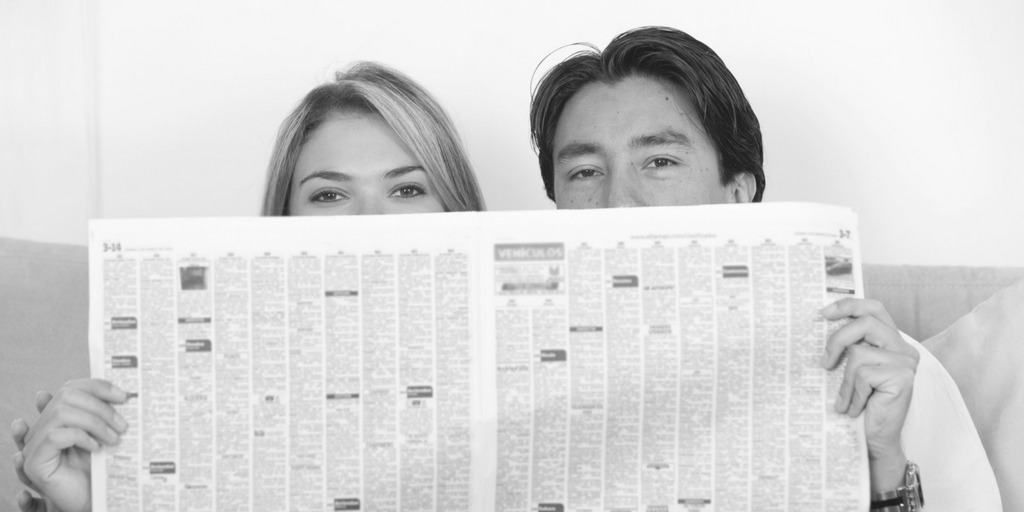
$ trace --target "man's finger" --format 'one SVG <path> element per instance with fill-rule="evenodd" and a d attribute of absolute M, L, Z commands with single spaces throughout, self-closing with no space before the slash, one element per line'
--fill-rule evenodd
<path fill-rule="evenodd" d="M 847 376 L 845 376 L 841 383 L 834 405 L 834 412 L 841 414 L 845 414 L 849 407 L 853 389 L 853 380 Z"/>
<path fill-rule="evenodd" d="M 16 446 L 19 451 L 24 449 L 25 443 L 25 437 L 29 430 L 29 426 L 25 420 L 21 418 L 16 418 L 11 425 L 11 434 Z"/>
<path fill-rule="evenodd" d="M 911 394 L 915 373 L 913 369 L 903 365 L 867 364 L 860 366 L 854 374 L 853 393 L 847 413 L 852 418 L 862 413 L 870 397 L 880 393 L 894 397 Z"/>
<path fill-rule="evenodd" d="M 895 352 L 902 352 L 902 340 L 896 332 L 873 317 L 862 317 L 854 320 L 841 327 L 831 334 L 826 344 L 825 354 L 822 358 L 822 366 L 828 369 L 834 368 L 838 363 L 844 351 L 850 346 L 863 341 L 870 345 Z"/>
<path fill-rule="evenodd" d="M 844 376 L 839 389 L 834 407 L 835 411 L 841 414 L 845 414 L 849 407 L 853 392 L 853 388 L 855 380 L 854 376 L 857 368 L 866 362 L 863 358 L 857 358 L 853 357 L 864 347 L 860 344 L 856 344 L 850 346 L 847 350 L 848 355 L 844 370 Z"/>
<path fill-rule="evenodd" d="M 900 355 L 894 352 L 887 351 L 862 343 L 857 343 L 846 348 L 847 357 L 844 369 L 844 376 L 836 399 L 835 410 L 840 414 L 846 413 L 851 404 L 857 372 L 862 366 L 869 365 L 875 366 L 884 365 L 901 364 Z"/>
<path fill-rule="evenodd" d="M 43 390 L 42 391 L 38 391 L 35 397 L 35 405 L 37 412 L 42 413 L 46 406 L 52 399 L 53 395 L 47 391 Z"/>
<path fill-rule="evenodd" d="M 861 367 L 866 366 L 897 367 L 914 368 L 914 363 L 912 359 L 899 353 L 878 348 L 865 343 L 857 343 L 846 348 L 847 357 L 844 369 L 844 377 L 840 386 L 835 405 L 835 411 L 841 414 L 847 413 L 853 403 L 853 393 L 855 389 L 854 385 Z"/>
<path fill-rule="evenodd" d="M 871 316 L 876 318 L 883 323 L 894 329 L 897 329 L 896 325 L 882 303 L 876 300 L 866 299 L 847 298 L 841 299 L 827 306 L 821 310 L 822 316 L 829 320 L 837 320 L 842 318 L 851 317 L 859 318 L 867 316 Z"/>
<path fill-rule="evenodd" d="M 846 366 L 843 370 L 843 380 L 836 398 L 836 412 L 840 414 L 846 414 L 853 405 L 853 398 L 854 384 L 857 378 L 857 372 L 864 366 L 914 369 L 914 362 L 912 358 L 898 352 L 884 349 L 864 343 L 856 343 L 846 348 Z"/>
<path fill-rule="evenodd" d="M 875 390 L 871 383 L 872 378 L 882 371 L 881 367 L 877 366 L 862 366 L 856 374 L 854 381 L 852 394 L 849 407 L 846 412 L 851 417 L 856 417 L 862 412 L 872 394 Z"/>
<path fill-rule="evenodd" d="M 825 352 L 821 359 L 821 363 L 824 368 L 831 370 L 838 364 L 840 359 L 846 348 L 860 342 L 864 338 L 864 333 L 870 326 L 871 318 L 858 318 L 848 323 L 831 334 L 826 343 Z"/>

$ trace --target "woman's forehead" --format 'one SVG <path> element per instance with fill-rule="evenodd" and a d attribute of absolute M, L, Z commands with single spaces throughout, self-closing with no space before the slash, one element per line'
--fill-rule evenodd
<path fill-rule="evenodd" d="M 308 176 L 320 172 L 332 172 L 346 175 L 351 179 L 380 176 L 394 169 L 420 165 L 414 155 L 409 151 L 391 128 L 378 114 L 353 114 L 334 115 L 322 123 L 308 136 L 299 153 L 293 180 L 301 181 Z"/>

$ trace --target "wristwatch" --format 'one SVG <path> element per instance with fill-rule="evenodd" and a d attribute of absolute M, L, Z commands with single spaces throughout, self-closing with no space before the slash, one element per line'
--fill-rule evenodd
<path fill-rule="evenodd" d="M 919 469 L 917 465 L 908 460 L 905 469 L 903 483 L 896 490 L 872 495 L 870 510 L 884 512 L 916 512 L 922 510 L 924 503 L 924 499 Z"/>

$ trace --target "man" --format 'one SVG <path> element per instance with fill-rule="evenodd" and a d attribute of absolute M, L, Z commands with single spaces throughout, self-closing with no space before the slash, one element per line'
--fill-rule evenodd
<path fill-rule="evenodd" d="M 677 29 L 647 26 L 617 35 L 604 51 L 579 52 L 551 69 L 540 82 L 531 104 L 531 129 L 547 194 L 560 209 L 760 202 L 765 187 L 759 122 L 732 73 L 709 47 Z M 916 425 L 923 418 L 945 420 L 951 408 L 967 413 L 953 383 L 937 361 L 917 343 L 902 337 L 881 303 L 847 298 L 821 311 L 827 320 L 852 319 L 830 337 L 821 365 L 833 369 L 845 351 L 847 365 L 835 410 L 855 417 L 863 412 L 870 465 L 873 510 L 885 510 L 916 468 L 911 459 L 921 462 L 923 477 L 929 479 L 930 510 L 963 502 L 977 510 L 998 510 L 1000 497 L 970 418 L 950 443 L 966 443 L 967 448 L 954 447 L 946 460 L 918 447 L 932 438 L 948 425 L 919 432 L 904 426 L 909 411 Z M 920 398 L 911 405 L 912 392 L 941 400 L 956 396 L 952 406 L 930 404 Z M 972 473 L 949 471 L 965 453 Z M 958 480 L 957 474 L 977 477 L 970 483 Z M 953 444 L 931 445 L 933 453 Z M 919 452 L 907 455 L 911 445 Z"/>
<path fill-rule="evenodd" d="M 666 28 L 647 28 L 620 34 L 603 53 L 580 53 L 552 68 L 538 87 L 531 109 L 531 126 L 547 194 L 559 208 L 572 208 L 671 205 L 760 201 L 765 187 L 760 128 L 756 117 L 734 77 L 710 49 L 682 32 Z"/>

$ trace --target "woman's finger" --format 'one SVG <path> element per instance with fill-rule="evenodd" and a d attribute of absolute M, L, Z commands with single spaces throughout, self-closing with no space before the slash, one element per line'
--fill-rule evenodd
<path fill-rule="evenodd" d="M 24 465 L 24 471 L 27 478 L 35 482 L 44 482 L 51 469 L 47 468 L 61 457 L 61 451 L 73 447 L 77 447 L 90 452 L 95 452 L 101 449 L 99 442 L 82 429 L 73 427 L 57 427 L 49 430 L 33 439 L 26 451 L 27 455 Z"/>
<path fill-rule="evenodd" d="M 90 379 L 80 379 L 68 381 L 64 387 L 84 391 L 104 401 L 117 404 L 124 403 L 127 399 L 127 393 L 121 388 L 106 380 L 88 378 Z"/>
<path fill-rule="evenodd" d="M 25 443 L 25 437 L 29 430 L 29 426 L 25 420 L 21 418 L 16 418 L 11 425 L 11 431 L 12 437 L 18 450 L 24 449 Z"/>
<path fill-rule="evenodd" d="M 47 391 L 43 390 L 38 391 L 35 397 L 35 405 L 37 412 L 42 413 L 46 406 L 52 399 L 53 395 Z"/>
<path fill-rule="evenodd" d="M 108 402 L 113 398 L 115 403 L 123 403 L 124 392 L 106 381 L 95 379 L 82 379 L 69 382 L 49 398 L 36 423 L 36 428 L 29 429 L 25 436 L 25 444 L 30 443 L 33 437 L 48 426 L 54 424 L 62 426 L 67 424 L 68 418 L 62 417 L 70 410 L 76 409 L 84 411 L 104 421 L 115 435 L 108 435 L 105 430 L 92 426 L 92 422 L 78 423 L 71 425 L 84 428 L 97 438 L 109 444 L 115 444 L 117 433 L 124 433 L 128 427 L 127 423 Z M 37 394 L 37 404 L 43 400 L 48 393 L 42 391 Z"/>
<path fill-rule="evenodd" d="M 88 433 L 82 429 L 74 427 L 62 427 L 51 430 L 45 437 L 45 440 L 40 442 L 39 450 L 52 450 L 56 452 L 73 447 L 77 447 L 91 452 L 95 452 L 101 449 L 100 443 Z"/>
<path fill-rule="evenodd" d="M 90 393 L 73 388 L 68 388 L 64 393 L 63 398 L 66 403 L 95 415 L 101 418 L 118 433 L 122 434 L 126 431 L 128 424 L 123 418 L 109 403 L 104 401 Z"/>
<path fill-rule="evenodd" d="M 46 502 L 40 498 L 34 497 L 27 491 L 22 490 L 17 497 L 17 501 L 20 512 L 47 512 Z"/>
<path fill-rule="evenodd" d="M 21 483 L 32 489 L 37 490 L 36 487 L 24 472 L 24 455 L 21 451 L 14 453 L 13 460 L 15 471 Z"/>
<path fill-rule="evenodd" d="M 26 437 L 26 446 L 31 446 L 36 442 L 38 437 L 43 435 L 52 430 L 67 427 L 77 428 L 85 431 L 97 440 L 108 445 L 114 445 L 119 442 L 120 436 L 103 418 L 90 411 L 85 410 L 64 402 L 65 403 L 51 403 L 34 427 Z"/>

